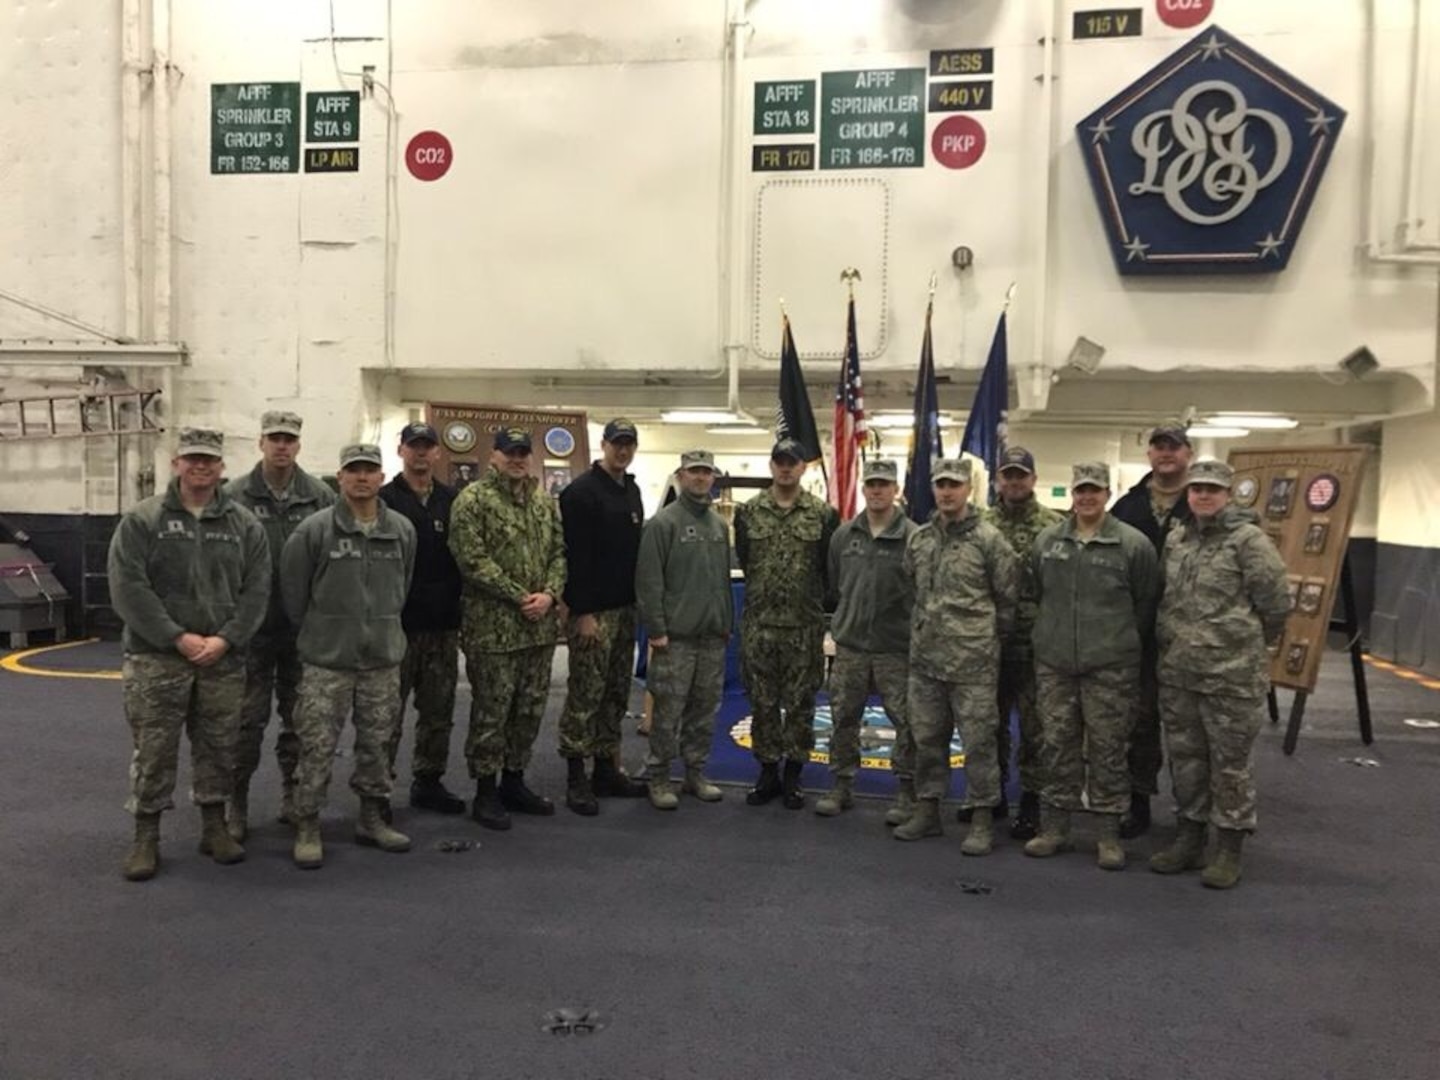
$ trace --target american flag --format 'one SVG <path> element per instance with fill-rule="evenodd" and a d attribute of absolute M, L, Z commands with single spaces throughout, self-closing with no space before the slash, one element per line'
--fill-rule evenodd
<path fill-rule="evenodd" d="M 842 520 L 851 518 L 855 512 L 860 452 L 867 439 L 862 382 L 858 351 L 854 295 L 849 299 L 846 332 L 846 344 L 835 397 L 834 428 L 834 481 L 830 488 L 831 503 L 837 510 Z"/>

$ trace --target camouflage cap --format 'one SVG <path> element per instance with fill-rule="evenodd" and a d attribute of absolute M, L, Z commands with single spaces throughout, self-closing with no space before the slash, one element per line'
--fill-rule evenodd
<path fill-rule="evenodd" d="M 603 441 L 613 443 L 626 440 L 638 443 L 638 432 L 635 424 L 630 420 L 623 418 L 614 418 L 605 425 L 602 437 Z"/>
<path fill-rule="evenodd" d="M 1230 489 L 1233 483 L 1234 469 L 1226 463 L 1215 459 L 1206 458 L 1194 461 L 1189 467 L 1186 478 L 1186 484 L 1210 484 Z"/>
<path fill-rule="evenodd" d="M 1158 424 L 1150 431 L 1147 442 L 1152 445 L 1158 441 L 1169 441 L 1178 445 L 1187 446 L 1191 445 L 1188 435 L 1187 427 L 1183 420 L 1176 418 L 1169 418 Z"/>
<path fill-rule="evenodd" d="M 532 437 L 529 430 L 517 427 L 501 428 L 496 433 L 494 439 L 494 448 L 502 452 L 508 452 L 512 450 L 523 450 L 527 452 L 532 451 Z"/>
<path fill-rule="evenodd" d="M 1002 473 L 1008 470 L 1021 470 L 1032 475 L 1036 472 L 1034 457 L 1028 449 L 1018 446 L 1007 448 L 998 463 L 997 472 Z"/>
<path fill-rule="evenodd" d="M 713 472 L 716 471 L 716 467 L 713 453 L 703 449 L 692 449 L 681 454 L 680 461 L 680 469 L 705 468 Z"/>
<path fill-rule="evenodd" d="M 937 482 L 941 480 L 951 480 L 963 483 L 970 483 L 972 479 L 972 466 L 970 461 L 966 459 L 948 459 L 942 458 L 935 461 L 932 467 L 932 482 Z"/>
<path fill-rule="evenodd" d="M 177 457 L 196 455 L 223 458 L 223 433 L 214 429 L 191 427 L 180 428 L 176 453 Z"/>
<path fill-rule="evenodd" d="M 1084 486 L 1090 486 L 1106 489 L 1110 489 L 1110 471 L 1108 465 L 1102 462 L 1082 462 L 1074 465 L 1072 469 L 1072 490 Z"/>
<path fill-rule="evenodd" d="M 870 459 L 864 466 L 862 482 L 877 480 L 892 482 L 897 482 L 898 472 L 896 461 L 887 459 Z"/>
<path fill-rule="evenodd" d="M 377 445 L 358 443 L 345 446 L 339 454 L 339 465 L 342 469 L 354 463 L 370 463 L 378 466 L 382 464 L 381 451 Z"/>
<path fill-rule="evenodd" d="M 294 412 L 281 410 L 272 410 L 262 413 L 260 432 L 262 436 L 274 434 L 288 434 L 296 437 L 300 436 L 303 423 L 302 418 Z"/>

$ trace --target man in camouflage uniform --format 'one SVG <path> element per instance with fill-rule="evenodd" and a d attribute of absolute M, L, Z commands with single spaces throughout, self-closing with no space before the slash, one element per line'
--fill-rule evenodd
<path fill-rule="evenodd" d="M 461 642 L 473 698 L 465 751 L 469 770 L 477 785 L 471 816 L 483 827 L 500 830 L 511 828 L 510 812 L 553 815 L 554 805 L 528 788 L 523 777 L 545 708 L 558 630 L 556 605 L 565 583 L 565 556 L 562 529 L 555 501 L 544 492 L 530 472 L 532 448 L 530 432 L 519 427 L 497 431 L 494 444 L 498 456 L 484 479 L 468 486 L 454 502 L 449 543 L 464 581 Z M 498 788 L 495 771 L 503 770 Z"/>
<path fill-rule="evenodd" d="M 124 622 L 124 705 L 133 740 L 130 796 L 125 807 L 135 818 L 135 838 L 122 870 L 129 881 L 148 880 L 158 871 L 159 815 L 172 806 L 181 731 L 189 733 L 192 755 L 192 798 L 201 810 L 203 830 L 200 851 L 222 864 L 241 862 L 246 852 L 226 831 L 224 809 L 234 781 L 234 758 L 245 686 L 245 650 L 264 619 L 270 594 L 271 564 L 261 523 L 221 489 L 223 438 L 219 431 L 184 427 L 172 465 L 174 476 L 165 492 L 143 500 L 120 520 L 108 552 L 108 580 L 113 607 Z"/>
<path fill-rule="evenodd" d="M 907 710 L 908 654 L 914 589 L 903 567 L 907 540 L 919 528 L 897 507 L 897 466 L 892 460 L 872 459 L 866 463 L 862 477 L 865 512 L 838 526 L 829 546 L 828 575 L 839 597 L 831 628 L 837 650 L 828 682 L 832 723 L 830 766 L 835 779 L 831 790 L 817 802 L 816 813 L 832 817 L 851 807 L 853 778 L 860 765 L 860 735 L 864 710 L 873 685 L 878 692 L 895 735 L 890 765 L 898 786 L 897 799 L 886 815 L 886 824 L 901 825 L 914 810 L 915 743 Z"/>
<path fill-rule="evenodd" d="M 1016 762 L 1022 789 L 1020 809 L 1010 831 L 1013 839 L 1027 840 L 1035 836 L 1039 814 L 1039 794 L 1042 783 L 1040 756 L 1042 733 L 1036 704 L 1035 670 L 1031 636 L 1036 616 L 1036 595 L 1030 559 L 1038 533 L 1062 520 L 1060 514 L 1040 503 L 1034 493 L 1037 479 L 1034 457 L 1025 447 L 1009 447 L 1001 458 L 997 472 L 998 503 L 984 511 L 984 518 L 1004 535 L 1020 562 L 1020 587 L 1016 623 L 1011 633 L 1003 640 L 999 678 L 997 735 L 1001 793 L 995 816 L 1003 818 L 1009 813 L 1005 790 L 1011 758 L 1011 710 L 1018 712 L 1020 737 Z"/>
<path fill-rule="evenodd" d="M 1072 480 L 1072 516 L 1044 530 L 1034 544 L 1031 570 L 1039 610 L 1033 638 L 1043 736 L 1041 751 L 1044 779 L 1042 829 L 1025 846 L 1025 854 L 1044 858 L 1069 849 L 1070 814 L 1086 808 L 1099 817 L 1098 865 L 1105 870 L 1123 870 L 1127 858 L 1119 837 L 1120 817 L 1130 803 L 1130 786 L 1126 756 L 1139 692 L 1143 642 L 1151 635 L 1158 592 L 1158 565 L 1153 546 L 1144 535 L 1105 512 L 1110 495 L 1109 467 L 1102 462 L 1074 465 Z"/>
<path fill-rule="evenodd" d="M 282 592 L 288 615 L 298 629 L 297 647 L 304 667 L 295 719 L 301 754 L 296 776 L 294 862 L 304 870 L 324 864 L 319 815 L 324 806 L 338 739 L 347 718 L 354 716 L 354 767 L 349 785 L 362 801 L 354 836 L 357 843 L 392 853 L 408 852 L 411 841 L 387 822 L 392 785 L 388 747 L 399 720 L 400 665 L 407 651 L 402 615 L 414 567 L 417 535 L 409 520 L 385 505 L 377 496 L 384 478 L 379 447 L 372 444 L 351 444 L 341 451 L 338 477 L 341 499 L 334 507 L 307 518 L 284 545 L 281 562 Z"/>
<path fill-rule="evenodd" d="M 1264 720 L 1270 645 L 1280 642 L 1290 607 L 1285 568 L 1278 551 L 1248 511 L 1228 505 L 1234 470 L 1220 461 L 1200 460 L 1188 468 L 1188 502 L 1194 518 L 1168 538 L 1162 567 L 1163 593 L 1158 620 L 1160 702 L 1177 805 L 1178 831 L 1174 845 L 1150 859 L 1153 871 L 1176 874 L 1203 864 L 1207 822 L 1218 830 L 1218 853 L 1201 874 L 1204 886 L 1229 889 L 1239 882 L 1244 837 L 1256 828 L 1256 798 L 1253 771 L 1253 745 Z"/>
<path fill-rule="evenodd" d="M 724 689 L 726 647 L 733 623 L 729 528 L 711 503 L 715 472 L 714 456 L 706 449 L 683 452 L 677 473 L 678 497 L 645 524 L 637 559 L 636 592 L 640 618 L 652 649 L 646 684 L 654 700 L 647 759 L 649 801 L 658 810 L 675 810 L 679 802 L 670 778 L 671 763 L 678 753 L 685 765 L 684 791 L 705 802 L 720 801 L 723 792 L 703 776 L 713 737 L 714 718 Z"/>
<path fill-rule="evenodd" d="M 413 690 L 416 715 L 409 801 L 411 807 L 447 814 L 464 814 L 465 802 L 447 789 L 442 780 L 448 764 L 458 675 L 461 575 L 448 546 L 450 515 L 456 492 L 433 475 L 439 442 L 437 433 L 429 423 L 415 422 L 402 428 L 398 451 L 403 471 L 379 489 L 379 496 L 387 506 L 409 519 L 417 534 L 415 568 L 401 620 L 408 641 L 400 672 L 400 712 L 386 751 L 392 780 L 403 730 L 405 704 Z"/>
<path fill-rule="evenodd" d="M 787 809 L 802 809 L 804 802 L 799 779 L 814 742 L 814 700 L 823 679 L 823 645 L 829 545 L 839 521 L 835 509 L 799 487 L 809 449 L 793 439 L 781 438 L 771 450 L 772 485 L 738 508 L 735 519 L 735 547 L 745 578 L 745 597 L 741 621 L 741 671 L 751 705 L 753 752 L 761 766 L 760 776 L 746 800 L 749 805 L 762 805 L 781 795 Z"/>
<path fill-rule="evenodd" d="M 1014 625 L 1019 573 L 1016 557 L 1000 532 L 967 504 L 973 480 L 969 461 L 940 458 L 932 468 L 936 513 L 910 537 L 904 560 L 915 594 L 911 625 L 908 703 L 917 749 L 917 807 L 911 818 L 893 831 L 896 839 L 910 841 L 943 834 L 938 805 L 949 790 L 951 736 L 958 725 L 963 742 L 966 789 L 963 805 L 972 810 L 970 826 L 961 849 L 965 855 L 988 855 L 993 847 L 992 812 L 1000 797 L 995 722 L 1000 643 Z"/>
<path fill-rule="evenodd" d="M 559 724 L 559 751 L 568 764 L 566 804 L 575 813 L 589 816 L 599 813 L 598 797 L 643 797 L 644 786 L 633 783 L 618 767 L 622 722 L 628 707 L 633 677 L 636 622 L 634 577 L 645 511 L 635 478 L 626 471 L 636 452 L 638 436 L 634 423 L 618 417 L 605 425 L 601 445 L 602 455 L 589 472 L 568 484 L 559 499 L 566 548 L 567 572 L 564 596 L 568 610 L 569 678 L 567 696 Z M 585 757 L 593 758 L 593 780 L 585 774 Z"/>
<path fill-rule="evenodd" d="M 299 750 L 293 724 L 301 667 L 295 640 L 296 630 L 286 617 L 280 587 L 279 562 L 284 543 L 302 520 L 336 502 L 332 489 L 297 465 L 303 419 L 290 411 L 267 411 L 262 415 L 259 442 L 260 460 L 247 475 L 234 478 L 225 486 L 228 495 L 253 512 L 265 530 L 272 561 L 272 593 L 265 621 L 251 642 L 246 659 L 246 685 L 233 788 L 227 807 L 227 824 L 233 839 L 243 843 L 248 832 L 248 789 L 259 762 L 274 699 L 281 720 L 275 748 L 282 779 L 282 803 L 279 820 L 291 825 L 294 779 Z"/>
<path fill-rule="evenodd" d="M 1110 511 L 1113 516 L 1145 534 L 1162 554 L 1168 533 L 1185 525 L 1192 516 L 1185 496 L 1185 476 L 1192 457 L 1192 449 L 1183 420 L 1169 419 L 1156 426 L 1149 435 L 1147 455 L 1152 470 L 1118 500 Z M 1151 823 L 1150 797 L 1158 793 L 1158 778 L 1163 761 L 1155 668 L 1158 650 L 1153 635 L 1146 642 L 1146 655 L 1142 665 L 1142 689 L 1128 758 L 1132 785 L 1131 805 L 1122 822 L 1121 836 L 1132 839 L 1147 832 Z"/>

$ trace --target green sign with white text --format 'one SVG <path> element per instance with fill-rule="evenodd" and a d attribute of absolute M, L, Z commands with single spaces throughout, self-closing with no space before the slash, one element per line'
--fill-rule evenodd
<path fill-rule="evenodd" d="M 306 143 L 358 142 L 360 130 L 360 91 L 306 92 Z"/>
<path fill-rule="evenodd" d="M 924 165 L 926 86 L 926 68 L 903 68 L 822 73 L 820 168 L 831 169 L 919 167 Z"/>
<path fill-rule="evenodd" d="M 300 82 L 211 84 L 211 174 L 295 173 L 300 169 Z"/>

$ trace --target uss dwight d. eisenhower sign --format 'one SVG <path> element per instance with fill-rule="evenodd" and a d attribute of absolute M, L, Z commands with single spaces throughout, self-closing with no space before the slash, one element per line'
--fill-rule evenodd
<path fill-rule="evenodd" d="M 1216 27 L 1198 36 L 1076 125 L 1078 139 L 1117 266 L 1122 274 L 1275 272 L 1286 267 L 1346 115 L 1335 104 Z"/>

